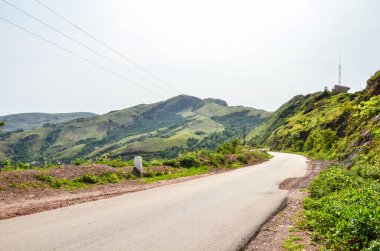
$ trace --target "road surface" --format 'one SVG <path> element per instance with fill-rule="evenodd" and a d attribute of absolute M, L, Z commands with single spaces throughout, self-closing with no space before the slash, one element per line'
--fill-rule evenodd
<path fill-rule="evenodd" d="M 0 221 L 0 250 L 156 250 L 236 250 L 244 246 L 254 233 L 282 204 L 286 198 L 287 191 L 278 189 L 278 185 L 287 178 L 305 176 L 307 167 L 306 158 L 302 156 L 282 153 L 272 153 L 274 158 L 261 164 L 232 171 L 175 184 L 92 202 L 85 203 L 31 215 L 18 217 Z"/>

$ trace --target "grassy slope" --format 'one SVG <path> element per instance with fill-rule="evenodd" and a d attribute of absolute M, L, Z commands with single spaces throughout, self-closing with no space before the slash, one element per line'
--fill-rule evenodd
<path fill-rule="evenodd" d="M 8 115 L 4 116 L 0 116 L 0 121 L 7 122 L 3 130 L 6 131 L 13 131 L 21 129 L 24 130 L 29 130 L 34 129 L 40 127 L 44 124 L 49 123 L 59 123 L 76 119 L 97 116 L 97 114 L 85 112 L 78 112 L 74 113 L 59 113 L 55 114 L 43 113 L 25 113 Z"/>
<path fill-rule="evenodd" d="M 192 138 L 200 142 L 209 135 L 216 132 L 222 132 L 226 127 L 223 117 L 236 114 L 236 119 L 249 119 L 248 124 L 255 126 L 269 116 L 269 112 L 246 107 L 226 107 L 223 103 L 218 104 L 211 100 L 203 100 L 189 96 L 181 95 L 165 101 L 153 104 L 144 104 L 95 117 L 78 119 L 54 125 L 47 126 L 24 132 L 3 134 L 0 138 L 0 160 L 8 159 L 28 161 L 45 156 L 49 158 L 66 159 L 72 159 L 78 157 L 94 157 L 106 153 L 116 156 L 132 152 L 147 153 L 161 152 L 171 147 L 187 147 L 188 138 Z M 220 121 L 216 121 L 214 115 L 218 117 Z"/>
<path fill-rule="evenodd" d="M 277 110 L 263 123 L 250 132 L 247 137 L 249 140 L 253 140 L 260 144 L 264 143 L 271 133 L 285 122 L 287 118 L 291 117 L 296 113 L 300 103 L 301 103 L 304 96 L 300 95 L 297 95 L 290 100 L 284 104 Z"/>
<path fill-rule="evenodd" d="M 330 250 L 380 250 L 380 210 L 379 205 L 380 196 L 380 70 L 367 83 L 367 87 L 364 91 L 353 94 L 316 93 L 303 97 L 280 120 L 280 116 L 283 111 L 278 111 L 262 125 L 251 132 L 251 139 L 263 144 L 269 145 L 273 149 L 301 152 L 321 158 L 326 159 L 338 160 L 337 164 L 332 166 L 321 172 L 309 187 L 309 196 L 304 203 L 304 216 L 306 220 L 304 225 L 312 234 L 313 239 L 321 243 Z M 260 137 L 259 133 L 264 130 L 266 137 Z"/>
<path fill-rule="evenodd" d="M 307 152 L 318 157 L 339 160 L 351 160 L 357 157 L 362 153 L 374 153 L 379 151 L 378 140 L 379 142 L 379 122 L 377 118 L 371 117 L 360 117 L 360 107 L 373 96 L 366 91 L 353 94 L 338 94 L 319 92 L 299 98 L 296 102 L 290 101 L 273 114 L 265 123 L 253 130 L 250 134 L 251 140 L 263 144 L 270 146 L 273 150 L 288 150 L 302 152 Z"/>

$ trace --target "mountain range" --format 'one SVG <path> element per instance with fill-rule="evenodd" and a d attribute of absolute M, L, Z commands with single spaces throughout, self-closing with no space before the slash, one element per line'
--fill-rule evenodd
<path fill-rule="evenodd" d="M 148 157 L 160 156 L 165 157 L 175 156 L 180 152 L 188 149 L 203 148 L 212 148 L 225 141 L 237 137 L 244 138 L 244 133 L 248 132 L 266 120 L 272 113 L 244 106 L 228 106 L 225 101 L 217 99 L 202 99 L 185 95 L 180 95 L 164 101 L 152 104 L 143 104 L 97 116 L 86 112 L 86 116 L 63 122 L 58 120 L 39 119 L 29 125 L 22 127 L 25 131 L 5 131 L 0 134 L 0 160 L 9 159 L 13 161 L 29 162 L 34 160 L 51 159 L 62 160 L 68 162 L 80 157 L 93 158 L 105 154 L 115 157 L 119 156 L 126 157 L 138 154 Z M 28 128 L 35 127 L 38 123 L 42 126 L 29 130 Z M 19 121 L 27 120 L 19 115 Z M 14 123 L 12 128 L 21 126 Z"/>
<path fill-rule="evenodd" d="M 97 116 L 97 114 L 86 112 L 76 112 L 74 113 L 53 113 L 55 114 L 47 113 L 27 113 L 13 114 L 4 116 L 0 116 L 0 121 L 5 122 L 5 126 L 1 130 L 8 131 L 20 131 L 31 130 L 42 126 L 48 123 L 59 123 L 68 121 L 80 118 L 86 118 L 90 117 Z"/>

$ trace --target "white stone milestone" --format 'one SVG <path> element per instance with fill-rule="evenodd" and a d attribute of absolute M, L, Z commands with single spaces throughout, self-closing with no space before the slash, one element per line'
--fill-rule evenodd
<path fill-rule="evenodd" d="M 134 159 L 134 167 L 133 172 L 136 176 L 141 177 L 142 177 L 143 173 L 143 169 L 142 158 L 141 156 L 135 156 Z"/>

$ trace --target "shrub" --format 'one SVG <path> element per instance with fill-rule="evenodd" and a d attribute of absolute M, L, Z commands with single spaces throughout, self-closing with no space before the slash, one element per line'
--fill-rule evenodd
<path fill-rule="evenodd" d="M 239 139 L 235 139 L 229 142 L 225 142 L 221 145 L 218 147 L 217 151 L 218 153 L 227 154 L 235 154 L 239 153 L 243 150 L 243 146 L 240 143 Z"/>
<path fill-rule="evenodd" d="M 244 164 L 248 164 L 248 160 L 246 156 L 243 154 L 241 154 L 237 156 L 238 161 Z"/>
<path fill-rule="evenodd" d="M 115 183 L 119 182 L 122 178 L 123 174 L 119 173 L 108 173 L 100 177 L 101 182 L 104 183 Z"/>
<path fill-rule="evenodd" d="M 328 152 L 336 141 L 339 139 L 335 132 L 330 129 L 323 130 L 318 128 L 310 133 L 304 145 L 304 150 L 309 151 L 316 153 L 321 152 Z"/>
<path fill-rule="evenodd" d="M 11 162 L 8 160 L 4 160 L 2 163 L 2 167 L 5 169 L 11 169 L 13 167 Z"/>
<path fill-rule="evenodd" d="M 375 116 L 376 115 L 380 114 L 380 96 L 375 96 L 370 99 L 370 100 L 363 102 L 357 106 L 357 108 L 359 112 L 360 117 L 366 120 L 367 120 Z"/>
<path fill-rule="evenodd" d="M 305 215 L 308 221 L 307 225 L 313 232 L 313 236 L 321 238 L 329 247 L 338 250 L 359 250 L 368 247 L 371 241 L 380 239 L 380 207 L 377 206 L 380 199 L 380 184 L 373 182 L 363 184 L 363 188 L 349 188 L 329 194 L 325 197 L 317 199 L 311 199 L 305 200 Z"/>
<path fill-rule="evenodd" d="M 67 180 L 59 180 L 55 178 L 52 176 L 45 174 L 40 174 L 36 175 L 36 177 L 38 180 L 46 183 L 53 188 L 57 189 L 61 187 L 64 183 Z"/>
<path fill-rule="evenodd" d="M 161 160 L 152 160 L 149 162 L 149 166 L 161 166 L 163 163 L 163 161 Z"/>
<path fill-rule="evenodd" d="M 92 174 L 86 173 L 88 174 L 84 174 L 80 179 L 81 182 L 88 184 L 95 184 L 99 182 L 99 177 L 96 176 Z"/>
<path fill-rule="evenodd" d="M 368 248 L 364 249 L 366 251 L 379 251 L 380 249 L 380 240 L 373 240 L 375 241 L 371 241 Z"/>
<path fill-rule="evenodd" d="M 32 166 L 31 165 L 27 163 L 17 162 L 15 166 L 17 169 L 28 169 Z"/>
<path fill-rule="evenodd" d="M 331 193 L 345 189 L 348 187 L 357 187 L 363 183 L 363 180 L 354 176 L 352 173 L 341 166 L 333 166 L 321 172 L 318 176 L 310 185 L 308 190 L 309 190 L 310 197 L 315 198 L 320 198 L 327 195 L 331 194 Z"/>
<path fill-rule="evenodd" d="M 73 160 L 72 163 L 73 164 L 78 166 L 79 165 L 84 165 L 86 162 L 87 161 L 83 158 L 77 158 Z"/>
<path fill-rule="evenodd" d="M 196 155 L 196 154 L 192 152 L 189 152 L 182 155 L 178 158 L 180 165 L 181 166 L 187 168 L 194 167 L 198 167 L 201 165 L 201 161 L 199 159 Z"/>
<path fill-rule="evenodd" d="M 364 166 L 354 166 L 351 170 L 347 170 L 340 166 L 336 166 L 322 171 L 316 179 L 309 185 L 310 197 L 305 199 L 304 203 L 305 213 L 308 228 L 313 231 L 313 238 L 319 238 L 329 248 L 336 250 L 359 250 L 367 248 L 366 250 L 377 250 L 378 245 L 380 238 L 380 209 L 379 205 L 380 197 L 380 183 L 373 179 L 377 174 L 376 170 L 366 172 Z"/>
<path fill-rule="evenodd" d="M 351 171 L 355 173 L 357 175 L 363 178 L 368 179 L 372 179 L 376 180 L 380 182 L 380 166 L 365 164 L 359 164 L 352 167 Z"/>
<path fill-rule="evenodd" d="M 168 160 L 164 160 L 163 159 L 162 164 L 166 166 L 176 167 L 180 167 L 180 162 L 178 160 L 174 159 L 166 159 Z"/>
<path fill-rule="evenodd" d="M 202 131 L 196 131 L 195 134 L 198 135 L 202 135 L 206 134 L 206 132 Z"/>
<path fill-rule="evenodd" d="M 223 154 L 210 151 L 210 150 L 203 149 L 198 152 L 198 155 L 200 159 L 204 165 L 210 165 L 215 167 L 219 167 L 224 165 L 226 163 L 226 159 Z"/>

